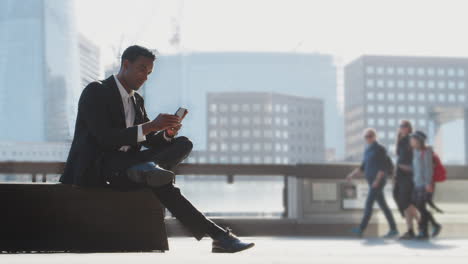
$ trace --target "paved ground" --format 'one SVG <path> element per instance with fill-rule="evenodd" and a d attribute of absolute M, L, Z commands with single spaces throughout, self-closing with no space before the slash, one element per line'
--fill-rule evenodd
<path fill-rule="evenodd" d="M 180 263 L 214 263 L 227 264 L 234 263 L 238 264 L 251 263 L 337 263 L 341 264 L 352 263 L 364 264 L 365 263 L 380 264 L 387 263 L 410 264 L 422 263 L 426 264 L 433 263 L 441 264 L 468 263 L 468 239 L 460 240 L 437 240 L 430 242 L 402 242 L 390 240 L 374 239 L 365 240 L 349 239 L 281 237 L 263 237 L 245 239 L 253 241 L 257 244 L 253 249 L 237 254 L 210 254 L 210 239 L 205 239 L 198 243 L 192 238 L 170 238 L 171 250 L 165 253 L 125 253 L 97 254 L 0 254 L 0 263 L 11 264 L 21 263 L 50 264 L 58 263 L 62 264 L 87 263 L 111 264 L 128 263 L 134 264 L 145 263 L 169 263 L 173 264 Z"/>

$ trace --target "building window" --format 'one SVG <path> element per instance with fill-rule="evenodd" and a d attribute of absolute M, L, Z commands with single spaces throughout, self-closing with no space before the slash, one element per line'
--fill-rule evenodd
<path fill-rule="evenodd" d="M 407 83 L 407 87 L 410 88 L 414 88 L 415 85 L 413 80 L 409 80 Z"/>
<path fill-rule="evenodd" d="M 397 87 L 400 88 L 404 88 L 404 81 L 402 80 L 398 80 L 397 83 Z"/>
<path fill-rule="evenodd" d="M 388 80 L 387 83 L 387 87 L 389 88 L 393 88 L 394 86 L 394 81 L 392 80 Z"/>
<path fill-rule="evenodd" d="M 458 89 L 464 89 L 465 87 L 465 83 L 461 81 L 459 82 L 458 83 Z"/>
<path fill-rule="evenodd" d="M 435 85 L 434 81 L 430 80 L 430 82 L 429 80 L 427 84 L 428 88 L 432 89 L 436 86 Z"/>
<path fill-rule="evenodd" d="M 217 144 L 215 143 L 211 143 L 210 146 L 210 151 L 217 151 Z"/>
<path fill-rule="evenodd" d="M 384 71 L 383 67 L 379 66 L 378 68 L 377 66 L 377 74 L 381 75 L 382 73 L 383 75 Z"/>
<path fill-rule="evenodd" d="M 446 99 L 445 94 L 439 94 L 438 98 L 439 96 L 438 100 L 439 99 L 440 102 L 445 102 Z"/>
<path fill-rule="evenodd" d="M 384 85 L 384 81 L 379 79 L 377 82 L 377 87 L 382 88 Z"/>
<path fill-rule="evenodd" d="M 448 101 L 451 102 L 455 102 L 455 95 L 453 94 L 449 94 L 448 97 Z"/>
<path fill-rule="evenodd" d="M 239 144 L 235 143 L 234 142 L 231 146 L 231 150 L 234 151 L 239 151 Z"/>
<path fill-rule="evenodd" d="M 415 113 L 416 109 L 415 106 L 409 106 L 408 108 L 408 112 L 412 114 Z"/>
<path fill-rule="evenodd" d="M 465 102 L 465 95 L 459 95 L 458 98 L 460 102 Z"/>
<path fill-rule="evenodd" d="M 231 106 L 231 110 L 234 112 L 238 112 L 239 110 L 239 105 L 237 104 L 232 104 Z"/>
<path fill-rule="evenodd" d="M 405 110 L 405 106 L 400 105 L 399 107 L 398 105 L 398 112 L 401 113 L 405 113 L 406 111 Z"/>
<path fill-rule="evenodd" d="M 462 77 L 463 75 L 464 77 L 465 73 L 464 69 L 460 68 L 459 68 L 457 72 L 458 76 Z"/>
<path fill-rule="evenodd" d="M 252 107 L 254 112 L 260 112 L 261 106 L 260 104 L 254 104 Z"/>
<path fill-rule="evenodd" d="M 392 67 L 387 67 L 387 74 L 392 75 L 394 74 L 394 68 Z"/>
<path fill-rule="evenodd" d="M 407 74 L 410 75 L 414 75 L 414 68 L 412 67 L 408 67 L 407 70 Z"/>
<path fill-rule="evenodd" d="M 242 137 L 246 138 L 250 137 L 250 130 L 242 130 Z"/>
<path fill-rule="evenodd" d="M 389 101 L 390 100 L 394 100 L 395 98 L 395 94 L 393 93 L 388 93 L 387 97 Z"/>
<path fill-rule="evenodd" d="M 396 122 L 397 121 L 393 118 L 389 119 L 388 120 L 388 125 L 393 127 L 394 125 L 395 127 Z"/>
<path fill-rule="evenodd" d="M 374 86 L 374 80 L 372 79 L 367 79 L 366 82 L 366 86 L 369 88 L 373 88 Z"/>
<path fill-rule="evenodd" d="M 453 68 L 449 68 L 447 71 L 448 76 L 454 76 L 455 74 L 455 70 Z"/>
<path fill-rule="evenodd" d="M 427 73 L 429 76 L 433 76 L 434 74 L 434 69 L 433 68 L 429 68 L 427 69 Z"/>
<path fill-rule="evenodd" d="M 408 96 L 408 100 L 410 101 L 414 101 L 415 99 L 415 94 L 413 93 L 409 93 Z"/>
<path fill-rule="evenodd" d="M 419 119 L 418 122 L 419 126 L 423 127 L 426 126 L 426 120 L 422 119 Z"/>
<path fill-rule="evenodd" d="M 448 88 L 451 89 L 455 89 L 455 83 L 453 81 L 449 81 L 448 84 Z"/>
<path fill-rule="evenodd" d="M 377 99 L 381 101 L 384 100 L 384 96 L 385 98 L 384 93 L 380 92 L 381 93 L 378 93 Z"/>
<path fill-rule="evenodd" d="M 445 76 L 445 70 L 442 68 L 438 68 L 437 72 L 438 76 Z"/>
<path fill-rule="evenodd" d="M 239 137 L 239 133 L 240 135 L 239 130 L 232 130 L 231 132 L 231 136 L 234 137 Z"/>
<path fill-rule="evenodd" d="M 431 93 L 428 95 L 428 97 L 429 101 L 433 101 L 431 102 L 435 101 L 435 94 Z"/>
<path fill-rule="evenodd" d="M 398 93 L 398 100 L 405 100 L 405 98 L 404 93 Z"/>
<path fill-rule="evenodd" d="M 418 88 L 425 88 L 425 82 L 421 80 L 419 80 L 418 83 Z"/>
<path fill-rule="evenodd" d="M 374 67 L 372 66 L 367 66 L 366 69 L 366 73 L 369 74 L 374 74 Z"/>
<path fill-rule="evenodd" d="M 439 81 L 438 84 L 438 88 L 440 89 L 444 89 L 445 87 L 445 82 L 443 81 Z"/>
<path fill-rule="evenodd" d="M 424 68 L 418 68 L 417 73 L 419 76 L 424 76 L 425 75 L 425 71 Z"/>
<path fill-rule="evenodd" d="M 215 104 L 210 104 L 210 112 L 216 112 L 217 108 L 217 105 Z"/>
<path fill-rule="evenodd" d="M 210 125 L 216 125 L 217 123 L 217 118 L 215 117 L 211 117 L 210 120 Z"/>
<path fill-rule="evenodd" d="M 418 93 L 418 100 L 421 101 L 425 101 L 426 97 L 425 99 L 425 94 L 420 93 L 419 95 Z"/>
<path fill-rule="evenodd" d="M 397 70 L 397 74 L 400 75 L 404 75 L 404 68 L 402 67 L 398 67 Z"/>
<path fill-rule="evenodd" d="M 228 108 L 229 107 L 225 104 L 221 104 L 220 107 L 220 111 L 223 112 L 227 112 Z"/>
<path fill-rule="evenodd" d="M 243 143 L 242 144 L 242 151 L 249 151 L 250 149 L 250 143 L 245 142 Z"/>
<path fill-rule="evenodd" d="M 387 108 L 388 112 L 389 113 L 394 113 L 395 111 L 395 106 L 392 105 L 388 106 L 388 110 Z"/>
<path fill-rule="evenodd" d="M 216 138 L 217 136 L 217 131 L 215 130 L 210 130 L 209 135 L 210 138 Z"/>
<path fill-rule="evenodd" d="M 385 107 L 383 105 L 379 105 L 378 108 L 378 112 L 380 113 L 384 113 L 385 111 Z"/>
<path fill-rule="evenodd" d="M 242 107 L 242 111 L 245 112 L 249 112 L 250 110 L 250 106 L 247 104 L 243 104 Z"/>
<path fill-rule="evenodd" d="M 370 117 L 367 121 L 368 126 L 374 126 L 375 124 L 375 119 L 371 118 Z"/>
<path fill-rule="evenodd" d="M 372 113 L 376 110 L 375 109 L 373 105 L 368 105 L 367 107 L 367 111 L 368 113 Z"/>

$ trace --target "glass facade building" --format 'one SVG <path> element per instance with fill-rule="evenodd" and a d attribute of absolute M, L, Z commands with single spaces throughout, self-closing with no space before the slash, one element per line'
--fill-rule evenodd
<path fill-rule="evenodd" d="M 67 141 L 71 140 L 76 115 L 77 101 L 81 90 L 79 86 L 79 59 L 76 28 L 74 20 L 74 2 L 70 0 L 5 0 L 0 2 L 0 113 L 0 121 L 2 125 L 0 132 L 0 141 L 32 141 L 36 142 Z"/>

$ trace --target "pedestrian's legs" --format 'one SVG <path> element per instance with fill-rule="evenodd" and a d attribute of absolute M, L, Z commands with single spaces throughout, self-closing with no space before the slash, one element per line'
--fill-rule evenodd
<path fill-rule="evenodd" d="M 386 218 L 389 224 L 391 230 L 397 230 L 397 229 L 393 215 L 386 202 L 383 192 L 382 188 L 378 188 L 379 191 L 377 192 L 376 197 L 377 202 L 381 210 L 383 211 Z"/>
<path fill-rule="evenodd" d="M 370 186 L 366 201 L 365 206 L 364 214 L 360 225 L 360 230 L 363 231 L 367 228 L 368 223 L 372 215 L 373 210 L 373 206 L 376 198 L 377 190 L 371 187 Z"/>

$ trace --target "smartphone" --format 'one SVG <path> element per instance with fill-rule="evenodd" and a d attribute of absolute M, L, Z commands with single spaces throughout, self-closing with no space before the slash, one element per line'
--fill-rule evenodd
<path fill-rule="evenodd" d="M 186 114 L 187 113 L 187 109 L 180 107 L 179 108 L 175 113 L 175 115 L 182 119 Z"/>

